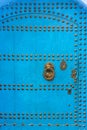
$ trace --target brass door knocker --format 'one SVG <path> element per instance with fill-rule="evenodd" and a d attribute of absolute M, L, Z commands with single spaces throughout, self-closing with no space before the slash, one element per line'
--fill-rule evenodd
<path fill-rule="evenodd" d="M 49 81 L 54 79 L 55 74 L 54 69 L 54 65 L 51 63 L 47 63 L 44 67 L 44 77 L 46 80 L 50 80 Z"/>

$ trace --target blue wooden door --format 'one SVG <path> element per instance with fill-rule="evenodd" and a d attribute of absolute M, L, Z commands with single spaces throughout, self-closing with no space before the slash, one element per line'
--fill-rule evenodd
<path fill-rule="evenodd" d="M 41 130 L 86 130 L 87 128 L 86 108 L 87 102 L 86 98 L 87 92 L 86 93 L 87 88 L 86 71 L 87 64 L 86 60 L 87 50 L 86 51 L 87 45 L 87 10 L 84 8 L 77 2 L 69 0 L 55 0 L 55 2 L 52 0 L 39 0 L 35 1 L 27 0 L 18 1 L 14 0 L 4 1 L 0 3 L 0 129 L 3 130 Z M 54 67 L 47 72 L 45 67 L 50 63 Z M 53 76 L 50 80 L 48 79 L 50 74 L 53 74 Z"/>

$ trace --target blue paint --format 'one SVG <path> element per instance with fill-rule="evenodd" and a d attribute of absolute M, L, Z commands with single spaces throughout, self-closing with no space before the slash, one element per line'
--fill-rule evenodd
<path fill-rule="evenodd" d="M 87 33 L 87 29 L 85 29 L 87 18 L 87 14 L 85 9 L 81 8 L 77 1 L 73 1 L 69 0 L 63 0 L 60 4 L 60 0 L 55 0 L 56 5 L 53 0 L 44 0 L 45 4 L 39 0 L 34 5 L 34 1 L 27 0 L 22 3 L 21 0 L 17 1 L 15 0 L 6 1 L 0 2 L 0 64 L 0 130 L 17 130 L 22 129 L 39 130 L 58 130 L 87 130 L 87 118 L 85 117 L 87 101 L 86 100 L 86 91 L 87 87 L 86 82 L 86 68 L 87 64 L 85 58 L 85 54 L 87 54 L 85 48 L 87 47 L 86 43 L 87 35 L 84 35 Z M 55 76 L 54 80 L 50 81 L 45 80 L 43 76 L 44 66 L 48 62 L 54 63 L 55 72 Z M 60 68 L 60 63 L 64 60 L 67 64 L 67 69 L 63 71 Z M 77 80 L 76 82 L 72 79 L 71 74 L 74 68 L 77 72 Z M 71 94 L 68 94 L 68 89 L 72 89 Z M 44 10 L 46 6 L 46 11 Z M 36 13 L 35 11 L 36 6 Z M 82 30 L 81 25 L 83 28 Z"/>

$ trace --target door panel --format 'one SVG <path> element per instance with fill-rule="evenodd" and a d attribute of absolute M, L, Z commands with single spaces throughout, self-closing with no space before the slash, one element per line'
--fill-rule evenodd
<path fill-rule="evenodd" d="M 80 10 L 82 10 L 78 3 L 72 2 L 71 4 L 70 0 L 61 2 L 57 0 L 54 2 L 49 0 L 41 2 L 40 1 L 34 2 L 28 0 L 24 2 L 13 0 L 7 6 L 6 1 L 3 5 L 3 7 L 1 3 L 0 14 L 0 105 L 0 125 L 2 130 L 17 129 L 33 129 L 38 130 L 36 129 L 48 130 L 46 129 L 73 130 L 86 129 L 86 112 L 82 112 L 86 110 L 86 73 L 85 71 L 86 67 L 86 59 L 81 56 L 86 56 L 86 43 L 85 45 L 86 38 L 85 34 L 86 32 L 85 28 L 82 32 L 82 26 L 86 26 L 82 23 L 80 18 L 86 16 L 85 12 L 83 16 Z M 47 78 L 51 75 L 49 74 L 54 74 L 53 78 L 49 80 Z M 50 67 L 46 65 L 50 65 L 51 69 Z M 81 68 L 82 65 L 84 69 Z M 47 77 L 44 75 L 47 74 Z"/>

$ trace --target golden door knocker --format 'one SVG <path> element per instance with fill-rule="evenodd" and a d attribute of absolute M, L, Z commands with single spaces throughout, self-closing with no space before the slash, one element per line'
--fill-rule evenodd
<path fill-rule="evenodd" d="M 50 63 L 45 64 L 44 69 L 44 77 L 45 79 L 51 81 L 49 80 L 53 80 L 55 75 L 54 66 L 53 64 L 49 62 Z"/>

